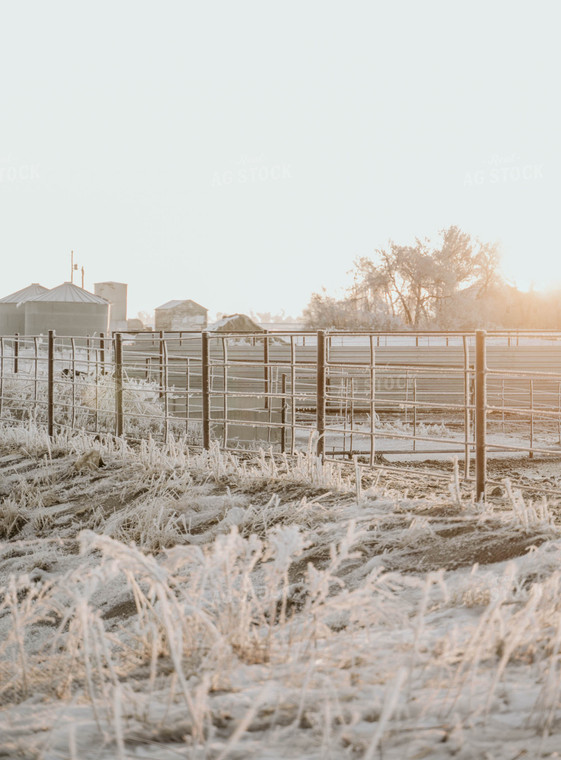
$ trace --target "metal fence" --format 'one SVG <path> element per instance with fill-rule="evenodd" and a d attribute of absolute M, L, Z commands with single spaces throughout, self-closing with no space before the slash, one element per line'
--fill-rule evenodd
<path fill-rule="evenodd" d="M 214 439 L 223 449 L 268 447 L 290 455 L 311 445 L 318 457 L 350 459 L 365 467 L 399 467 L 418 460 L 457 457 L 463 461 L 463 479 L 474 482 L 478 499 L 485 493 L 488 456 L 561 456 L 561 333 L 508 332 L 444 333 L 336 333 L 319 331 L 290 333 L 124 333 L 86 338 L 5 336 L 0 338 L 0 420 L 9 424 L 30 420 L 46 427 L 51 435 L 62 429 L 109 433 L 133 439 L 186 436 L 190 443 L 208 448 Z"/>

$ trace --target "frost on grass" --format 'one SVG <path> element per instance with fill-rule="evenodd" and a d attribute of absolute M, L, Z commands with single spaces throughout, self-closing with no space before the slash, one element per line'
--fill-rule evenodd
<path fill-rule="evenodd" d="M 547 504 L 526 502 L 506 484 L 509 506 L 500 510 L 467 502 L 454 482 L 449 497 L 403 500 L 384 476 L 357 489 L 353 467 L 326 466 L 308 454 L 291 461 L 265 453 L 244 459 L 217 451 L 193 453 L 179 440 L 161 448 L 147 440 L 137 447 L 81 436 L 52 442 L 30 427 L 0 433 L 0 757 L 83 758 L 390 758 L 471 758 L 554 757 L 561 743 L 561 544 Z M 95 450 L 105 467 L 76 467 Z"/>

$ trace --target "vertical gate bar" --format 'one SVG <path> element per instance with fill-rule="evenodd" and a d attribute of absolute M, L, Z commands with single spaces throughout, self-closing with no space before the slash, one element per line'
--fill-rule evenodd
<path fill-rule="evenodd" d="M 71 339 L 71 371 L 72 393 L 71 416 L 71 430 L 74 430 L 75 422 L 75 386 L 76 380 L 75 357 L 75 340 L 73 336 Z"/>
<path fill-rule="evenodd" d="M 203 433 L 203 447 L 208 450 L 210 447 L 210 384 L 209 361 L 209 333 L 205 331 L 201 334 L 202 382 L 202 411 Z"/>
<path fill-rule="evenodd" d="M 476 501 L 485 500 L 486 470 L 487 466 L 486 457 L 486 332 L 482 330 L 476 330 L 476 372 L 475 395 L 476 417 L 475 421 L 476 443 Z"/>
<path fill-rule="evenodd" d="M 13 370 L 14 374 L 18 374 L 19 366 L 19 334 L 15 332 L 15 337 L 13 345 Z"/>
<path fill-rule="evenodd" d="M 99 345 L 95 350 L 95 412 L 95 433 L 99 432 L 98 400 L 99 390 L 99 374 L 100 366 Z"/>
<path fill-rule="evenodd" d="M 281 453 L 285 453 L 286 443 L 286 413 L 287 409 L 286 388 L 286 384 L 287 376 L 284 372 L 281 377 L 281 392 L 282 396 L 281 407 Z"/>
<path fill-rule="evenodd" d="M 291 454 L 295 454 L 295 424 L 296 420 L 295 399 L 296 371 L 295 365 L 296 359 L 294 335 L 291 335 L 290 349 L 291 351 L 290 365 L 291 373 Z"/>
<path fill-rule="evenodd" d="M 375 409 L 375 359 L 374 336 L 370 335 L 370 457 L 369 462 L 371 467 L 374 463 L 375 459 L 375 418 L 376 414 Z"/>
<path fill-rule="evenodd" d="M 345 405 L 344 410 L 343 438 L 343 445 L 342 449 L 343 453 L 343 457 L 345 457 L 347 450 L 347 436 L 348 418 L 349 396 L 349 380 L 348 376 L 344 376 L 344 401 Z"/>
<path fill-rule="evenodd" d="M 505 380 L 503 377 L 501 380 L 501 399 L 502 405 L 501 428 L 504 434 L 505 426 L 505 415 L 504 411 L 505 401 Z"/>
<path fill-rule="evenodd" d="M 100 334 L 100 359 L 101 365 L 100 372 L 103 376 L 105 373 L 105 335 L 102 331 Z"/>
<path fill-rule="evenodd" d="M 529 459 L 534 457 L 533 449 L 534 441 L 534 416 L 533 412 L 534 408 L 534 381 L 532 378 L 530 381 L 530 446 Z"/>
<path fill-rule="evenodd" d="M 325 446 L 325 419 L 326 409 L 325 398 L 326 374 L 325 331 L 321 330 L 317 332 L 317 353 L 316 376 L 316 429 L 318 434 L 317 447 L 317 456 L 323 458 Z"/>
<path fill-rule="evenodd" d="M 38 395 L 38 359 L 39 355 L 38 338 L 34 336 L 33 340 L 34 350 L 34 413 L 36 419 L 37 417 Z"/>
<path fill-rule="evenodd" d="M 416 451 L 416 445 L 417 423 L 417 403 L 416 405 L 417 397 L 417 377 L 413 377 L 413 400 L 414 404 L 413 409 L 413 451 Z"/>
<path fill-rule="evenodd" d="M 265 391 L 264 408 L 265 410 L 269 409 L 269 399 L 267 394 L 269 393 L 269 339 L 266 335 L 263 339 L 263 351 L 264 373 L 264 393 Z"/>
<path fill-rule="evenodd" d="M 227 448 L 228 436 L 228 365 L 228 353 L 227 349 L 226 338 L 222 337 L 223 373 L 223 416 L 224 420 L 223 425 L 223 448 Z"/>
<path fill-rule="evenodd" d="M 350 379 L 350 457 L 354 456 L 353 455 L 353 447 L 354 443 L 353 441 L 354 419 L 354 379 L 352 376 Z"/>
<path fill-rule="evenodd" d="M 48 365 L 47 372 L 48 378 L 47 401 L 48 434 L 50 438 L 53 438 L 54 432 L 54 341 L 55 333 L 53 330 L 49 330 L 48 335 Z"/>
<path fill-rule="evenodd" d="M 145 377 L 148 382 L 150 379 L 150 371 L 151 357 L 146 357 L 145 360 Z"/>
<path fill-rule="evenodd" d="M 122 337 L 121 333 L 116 333 L 114 337 L 115 344 L 114 348 L 115 366 L 114 376 L 115 386 L 115 432 L 117 437 L 122 437 L 123 433 L 123 378 L 122 355 Z"/>
<path fill-rule="evenodd" d="M 162 398 L 164 394 L 163 393 L 164 357 L 164 331 L 160 331 L 159 334 L 159 394 L 159 398 Z"/>
<path fill-rule="evenodd" d="M 469 357 L 469 350 L 468 337 L 463 335 L 464 377 L 464 479 L 468 480 L 470 473 L 470 450 L 469 441 L 471 433 L 470 418 L 470 380 Z"/>
<path fill-rule="evenodd" d="M 4 374 L 4 338 L 0 335 L 0 420 L 3 412 L 3 406 Z M 560 391 L 560 399 L 561 397 L 561 389 Z"/>
<path fill-rule="evenodd" d="M 269 445 L 271 442 L 272 431 L 271 426 L 273 418 L 273 413 L 274 399 L 270 398 L 268 406 L 268 412 L 267 416 L 268 420 L 267 435 L 267 441 Z M 275 393 L 278 389 L 278 372 L 274 373 L 276 368 L 270 367 L 269 378 L 269 393 Z"/>
<path fill-rule="evenodd" d="M 162 371 L 163 373 L 162 380 L 164 407 L 164 443 L 167 443 L 169 435 L 169 397 L 168 388 L 169 384 L 168 380 L 169 376 L 168 351 L 167 342 L 164 338 L 162 342 Z"/>
<path fill-rule="evenodd" d="M 558 425 L 558 442 L 561 443 L 561 381 L 558 384 L 558 415 L 557 419 Z M 1 402 L 1 393 L 0 395 L 0 404 Z"/>
<path fill-rule="evenodd" d="M 405 390 L 405 394 L 404 415 L 405 419 L 404 420 L 405 425 L 409 424 L 408 423 L 408 419 L 409 385 L 409 372 L 406 368 L 405 375 L 406 383 Z"/>
<path fill-rule="evenodd" d="M 186 426 L 185 431 L 187 435 L 189 428 L 189 423 L 190 401 L 189 397 L 190 391 L 190 358 L 186 356 L 186 387 L 185 408 Z"/>

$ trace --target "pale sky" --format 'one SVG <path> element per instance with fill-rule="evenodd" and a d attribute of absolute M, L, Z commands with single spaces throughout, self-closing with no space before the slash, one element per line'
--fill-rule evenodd
<path fill-rule="evenodd" d="M 480 239 L 501 241 L 505 275 L 522 286 L 561 283 L 558 213 L 561 199 L 560 10 L 559 2 L 462 2 L 425 0 L 408 2 L 255 1 L 61 2 L 0 0 L 0 212 L 1 296 L 37 281 L 50 288 L 70 278 L 69 251 L 85 269 L 85 285 L 110 279 L 129 283 L 129 317 L 172 299 L 191 298 L 215 312 L 281 311 L 296 316 L 322 285 L 332 294 L 348 283 L 353 260 L 393 240 L 406 243 L 454 223 Z"/>

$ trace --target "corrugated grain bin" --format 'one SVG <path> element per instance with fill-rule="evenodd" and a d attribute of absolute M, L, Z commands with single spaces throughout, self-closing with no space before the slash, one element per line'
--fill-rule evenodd
<path fill-rule="evenodd" d="M 110 319 L 110 326 L 111 330 L 127 330 L 127 284 L 113 281 L 109 281 L 94 284 L 94 294 L 107 300 L 111 304 Z"/>
<path fill-rule="evenodd" d="M 34 283 L 26 287 L 0 299 L 0 335 L 13 335 L 17 333 L 21 334 L 25 334 L 25 316 L 24 303 L 29 300 L 49 291 L 38 283 Z"/>
<path fill-rule="evenodd" d="M 28 301 L 24 304 L 25 316 L 25 332 L 29 335 L 45 334 L 51 329 L 56 331 L 57 335 L 75 337 L 79 336 L 98 335 L 103 332 L 107 334 L 109 328 L 110 306 L 108 301 L 81 288 L 69 282 L 65 282 L 59 286 Z"/>

